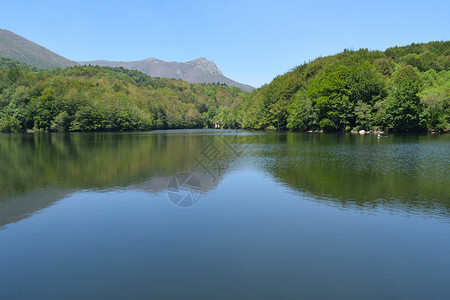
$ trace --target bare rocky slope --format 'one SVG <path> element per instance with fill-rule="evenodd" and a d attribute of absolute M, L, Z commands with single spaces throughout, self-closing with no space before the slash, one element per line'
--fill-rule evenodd
<path fill-rule="evenodd" d="M 191 61 L 185 62 L 165 61 L 154 58 L 149 58 L 144 60 L 127 62 L 123 61 L 108 61 L 102 60 L 79 62 L 82 65 L 93 65 L 113 67 L 122 67 L 129 69 L 138 70 L 153 77 L 163 77 L 179 79 L 192 83 L 219 83 L 249 91 L 253 90 L 253 87 L 234 81 L 224 76 L 215 63 L 203 57 Z"/>
<path fill-rule="evenodd" d="M 232 80 L 223 75 L 214 62 L 202 57 L 191 61 L 185 62 L 163 61 L 155 58 L 151 58 L 140 61 L 125 62 L 123 61 L 110 61 L 100 60 L 96 61 L 76 62 L 59 55 L 23 37 L 5 29 L 0 29 L 0 57 L 7 57 L 30 65 L 42 69 L 65 68 L 77 65 L 94 65 L 114 67 L 123 67 L 127 69 L 139 70 L 153 77 L 163 77 L 179 79 L 192 83 L 219 83 L 249 91 L 253 90 L 253 87 Z"/>

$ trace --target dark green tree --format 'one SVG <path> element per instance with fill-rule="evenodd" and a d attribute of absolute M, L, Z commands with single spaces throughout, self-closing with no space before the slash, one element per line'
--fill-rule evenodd
<path fill-rule="evenodd" d="M 35 107 L 36 113 L 34 117 L 35 127 L 39 129 L 49 130 L 52 122 L 58 111 L 56 104 L 56 99 L 54 94 L 54 90 L 51 88 L 47 88 L 42 92 L 41 96 L 34 100 Z"/>
<path fill-rule="evenodd" d="M 371 105 L 385 94 L 385 85 L 381 73 L 371 64 L 365 62 L 360 64 L 356 63 L 352 63 L 348 65 L 337 63 L 325 69 L 321 76 L 317 77 L 308 90 L 308 95 L 313 101 L 318 112 L 319 124 L 323 124 L 322 129 L 329 131 L 344 130 L 348 130 L 356 125 L 356 120 L 355 107 L 359 101 Z"/>
<path fill-rule="evenodd" d="M 426 127 L 426 119 L 422 117 L 423 105 L 418 95 L 421 90 L 421 78 L 415 68 L 410 65 L 406 65 L 397 70 L 393 75 L 392 82 L 393 86 L 391 92 L 388 97 L 388 103 L 385 111 L 384 120 L 389 130 L 396 132 L 411 132 L 424 130 Z"/>
<path fill-rule="evenodd" d="M 304 131 L 312 129 L 317 129 L 318 120 L 317 119 L 317 113 L 313 106 L 313 102 L 303 93 L 298 93 L 290 105 L 288 111 L 288 121 L 287 128 L 293 130 L 297 130 Z"/>

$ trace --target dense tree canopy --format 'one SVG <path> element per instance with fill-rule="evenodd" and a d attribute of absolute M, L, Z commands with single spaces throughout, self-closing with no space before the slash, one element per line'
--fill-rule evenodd
<path fill-rule="evenodd" d="M 214 127 L 217 123 L 223 128 L 238 128 L 280 130 L 288 129 L 305 131 L 312 130 L 334 131 L 367 130 L 386 130 L 395 132 L 450 131 L 450 42 L 431 42 L 424 44 L 412 44 L 408 46 L 390 48 L 385 51 L 347 50 L 334 56 L 320 57 L 311 62 L 305 63 L 276 78 L 270 83 L 250 93 L 223 85 L 201 84 L 192 84 L 179 80 L 163 78 L 153 78 L 138 71 L 116 68 L 88 66 L 43 71 L 13 60 L 0 58 L 0 132 L 41 131 L 88 131 L 145 130 L 160 128 L 187 128 Z"/>
<path fill-rule="evenodd" d="M 301 65 L 287 73 L 276 78 L 269 84 L 258 89 L 243 101 L 240 123 L 243 128 L 266 129 L 319 130 L 329 131 L 370 130 L 382 129 L 397 132 L 415 132 L 427 130 L 450 131 L 449 95 L 450 91 L 450 42 L 431 42 L 426 44 L 413 44 L 408 46 L 390 48 L 383 52 L 361 49 L 357 51 L 347 50 L 337 55 L 319 58 L 311 62 Z"/>
<path fill-rule="evenodd" d="M 8 65 L 0 67 L 0 132 L 16 132 L 28 130 L 59 131 L 99 131 L 122 130 L 146 130 L 160 128 L 193 128 L 214 126 L 216 122 L 224 126 L 236 126 L 235 122 L 227 120 L 241 101 L 239 100 L 248 93 L 235 88 L 219 85 L 192 84 L 179 80 L 163 78 L 153 78 L 138 71 L 114 68 L 87 66 L 40 72 L 14 65 L 8 60 Z"/>
<path fill-rule="evenodd" d="M 392 90 L 388 98 L 388 104 L 385 110 L 384 118 L 388 128 L 398 132 L 410 132 L 419 131 L 425 128 L 425 123 L 426 119 L 421 116 L 423 112 L 423 104 L 418 95 L 421 90 L 421 78 L 418 72 L 410 65 L 406 65 L 399 68 L 392 76 Z"/>

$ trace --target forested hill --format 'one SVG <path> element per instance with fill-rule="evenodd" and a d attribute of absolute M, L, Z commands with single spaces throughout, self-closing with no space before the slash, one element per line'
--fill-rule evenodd
<path fill-rule="evenodd" d="M 421 44 L 412 44 L 408 46 L 390 48 L 385 51 L 370 51 L 364 48 L 358 51 L 346 50 L 342 53 L 333 56 L 321 57 L 297 67 L 283 75 L 277 77 L 270 83 L 253 92 L 249 98 L 242 104 L 239 120 L 242 128 L 265 129 L 318 130 L 331 131 L 368 130 L 379 129 L 397 132 L 414 132 L 430 130 L 441 131 L 450 131 L 450 41 Z"/>
<path fill-rule="evenodd" d="M 41 131 L 90 131 L 147 130 L 161 128 L 188 128 L 211 127 L 219 120 L 226 120 L 241 102 L 241 98 L 248 93 L 239 89 L 222 85 L 204 84 L 192 84 L 179 80 L 163 78 L 153 78 L 138 71 L 116 68 L 92 66 L 86 67 L 74 67 L 36 72 L 32 67 L 7 59 L 0 59 L 0 132 L 19 132 L 28 130 Z M 234 128 L 238 124 L 229 124 Z"/>
<path fill-rule="evenodd" d="M 139 71 L 110 67 L 88 66 L 44 71 L 10 59 L 0 58 L 0 132 L 41 131 L 97 131 L 120 130 L 146 130 L 160 128 L 189 128 L 212 127 L 217 123 L 223 128 L 242 128 L 253 129 L 315 131 L 386 130 L 390 132 L 401 132 L 450 131 L 450 42 L 431 42 L 424 44 L 413 44 L 408 46 L 390 48 L 384 51 L 348 50 L 333 56 L 321 57 L 303 64 L 276 78 L 270 83 L 250 93 L 224 85 L 202 84 L 192 84 L 181 80 L 151 77 Z"/>

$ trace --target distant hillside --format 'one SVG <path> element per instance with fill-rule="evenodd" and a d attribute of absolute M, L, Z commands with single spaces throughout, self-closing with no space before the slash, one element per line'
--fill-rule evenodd
<path fill-rule="evenodd" d="M 0 56 L 10 58 L 40 68 L 46 69 L 63 68 L 76 65 L 76 63 L 57 54 L 8 30 L 0 29 Z"/>
<path fill-rule="evenodd" d="M 79 62 L 72 61 L 57 54 L 12 32 L 4 29 L 0 29 L 0 57 L 5 57 L 42 69 L 64 68 L 79 65 L 95 65 L 109 67 L 122 67 L 131 70 L 137 70 L 145 73 L 153 77 L 180 79 L 192 83 L 215 83 L 225 84 L 232 87 L 236 87 L 246 91 L 253 91 L 253 87 L 234 81 L 224 76 L 214 62 L 210 61 L 203 57 L 198 59 L 187 62 L 168 62 L 152 58 L 140 61 L 127 62 L 121 61 L 107 61 L 103 60 Z"/>
<path fill-rule="evenodd" d="M 150 58 L 140 61 L 133 61 L 129 62 L 121 61 L 108 61 L 102 60 L 79 62 L 82 65 L 94 65 L 112 67 L 121 67 L 133 70 L 138 70 L 153 77 L 169 78 L 180 79 L 192 83 L 219 83 L 249 91 L 251 91 L 255 88 L 232 80 L 224 76 L 222 72 L 218 68 L 215 63 L 203 57 L 187 62 L 164 61 L 154 58 Z"/>

